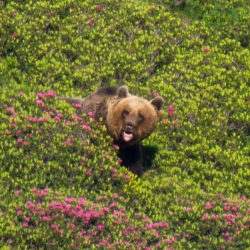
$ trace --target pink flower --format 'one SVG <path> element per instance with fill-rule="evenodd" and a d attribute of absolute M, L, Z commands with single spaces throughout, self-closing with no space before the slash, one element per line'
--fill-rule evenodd
<path fill-rule="evenodd" d="M 11 134 L 11 131 L 9 130 L 5 133 L 7 134 Z"/>
<path fill-rule="evenodd" d="M 88 117 L 89 116 L 93 116 L 93 112 L 92 111 L 88 111 L 90 112 L 87 112 Z"/>
<path fill-rule="evenodd" d="M 219 216 L 214 214 L 210 217 L 213 219 L 218 219 L 219 217 Z"/>
<path fill-rule="evenodd" d="M 74 105 L 75 108 L 81 108 L 82 106 L 82 105 L 77 103 L 77 104 Z"/>
<path fill-rule="evenodd" d="M 40 118 L 37 119 L 37 121 L 42 122 L 46 121 L 45 120 L 45 119 L 40 117 Z"/>
<path fill-rule="evenodd" d="M 43 216 L 42 219 L 42 221 L 49 221 L 51 219 L 47 216 Z"/>
<path fill-rule="evenodd" d="M 41 100 L 39 98 L 37 101 L 36 99 L 36 104 L 41 106 L 44 107 L 47 105 Z"/>
<path fill-rule="evenodd" d="M 70 228 L 74 228 L 75 226 L 75 224 L 71 223 L 69 224 Z"/>
<path fill-rule="evenodd" d="M 174 111 L 175 110 L 174 106 L 170 105 L 172 106 L 169 106 L 168 110 L 169 108 L 169 111 Z"/>
<path fill-rule="evenodd" d="M 210 48 L 208 47 L 206 47 L 204 48 L 203 49 L 204 52 L 209 52 L 210 50 Z"/>
<path fill-rule="evenodd" d="M 22 138 L 18 138 L 17 141 L 18 143 L 22 143 L 23 141 L 23 139 Z"/>
<path fill-rule="evenodd" d="M 72 248 L 76 248 L 78 246 L 76 244 L 72 244 L 71 246 Z"/>
<path fill-rule="evenodd" d="M 21 225 L 24 227 L 28 227 L 28 222 L 27 224 L 26 222 Z"/>
<path fill-rule="evenodd" d="M 29 121 L 36 122 L 37 120 L 37 118 L 31 117 L 29 117 Z"/>
<path fill-rule="evenodd" d="M 17 210 L 17 215 L 21 215 L 22 214 L 22 210 L 18 209 L 20 210 Z"/>
<path fill-rule="evenodd" d="M 48 243 L 51 245 L 55 245 L 57 243 L 53 242 Z"/>
<path fill-rule="evenodd" d="M 28 223 L 30 221 L 30 217 L 25 217 L 25 219 Z"/>
<path fill-rule="evenodd" d="M 44 98 L 44 97 L 43 93 L 39 92 L 35 95 L 38 97 L 42 99 Z"/>
<path fill-rule="evenodd" d="M 225 232 L 227 233 L 223 233 L 223 234 L 225 237 L 229 237 L 230 236 L 229 232 Z"/>
<path fill-rule="evenodd" d="M 207 220 L 209 218 L 207 214 L 205 214 L 201 217 L 205 220 Z"/>
<path fill-rule="evenodd" d="M 68 141 L 64 141 L 63 143 L 68 146 L 72 146 L 73 144 L 72 143 Z"/>
<path fill-rule="evenodd" d="M 88 175 L 92 175 L 92 172 L 91 171 L 87 171 L 86 174 Z"/>
<path fill-rule="evenodd" d="M 76 200 L 75 199 L 74 197 L 65 197 L 64 200 L 65 202 L 69 202 L 70 203 Z"/>
<path fill-rule="evenodd" d="M 15 108 L 11 106 L 9 107 L 7 107 L 6 110 L 9 111 L 14 114 L 16 113 L 15 110 Z"/>
<path fill-rule="evenodd" d="M 232 206 L 231 209 L 233 211 L 237 211 L 237 207 L 236 206 Z"/>
<path fill-rule="evenodd" d="M 102 231 L 104 228 L 104 226 L 103 225 L 99 225 L 97 226 L 98 230 Z"/>
<path fill-rule="evenodd" d="M 61 120 L 59 116 L 55 116 L 54 119 L 58 121 L 62 121 Z"/>
<path fill-rule="evenodd" d="M 214 200 L 210 202 L 211 205 L 215 205 L 216 204 L 216 200 L 215 202 Z"/>
<path fill-rule="evenodd" d="M 204 208 L 207 210 L 207 209 L 211 209 L 212 208 L 211 204 L 206 204 Z"/>
<path fill-rule="evenodd" d="M 56 233 L 60 233 L 64 231 L 63 229 L 57 229 L 53 231 Z"/>
<path fill-rule="evenodd" d="M 110 211 L 108 207 L 103 207 L 103 211 L 108 213 Z"/>
<path fill-rule="evenodd" d="M 176 241 L 176 238 L 172 237 L 171 239 L 163 239 L 163 242 L 171 244 L 172 243 Z"/>
<path fill-rule="evenodd" d="M 160 95 L 156 92 L 153 92 L 152 95 L 154 97 L 155 97 Z"/>
<path fill-rule="evenodd" d="M 92 25 L 93 23 L 94 22 L 90 20 L 86 23 L 89 25 Z"/>
<path fill-rule="evenodd" d="M 29 200 L 26 204 L 26 208 L 28 209 L 33 208 L 35 208 L 35 204 L 34 204 L 30 201 Z"/>
<path fill-rule="evenodd" d="M 85 202 L 84 198 L 79 198 L 78 204 L 80 205 L 84 205 L 85 203 Z"/>
<path fill-rule="evenodd" d="M 49 97 L 56 97 L 56 93 L 55 93 L 51 91 L 48 92 L 44 94 L 46 95 L 44 96 Z"/>
<path fill-rule="evenodd" d="M 73 139 L 74 141 L 75 137 L 74 135 L 70 135 L 69 137 L 72 141 Z"/>
<path fill-rule="evenodd" d="M 16 190 L 15 193 L 15 195 L 19 195 L 20 194 L 20 190 Z"/>
<path fill-rule="evenodd" d="M 114 207 L 118 205 L 117 204 L 116 202 L 112 202 L 110 205 L 110 207 Z"/>
<path fill-rule="evenodd" d="M 54 224 L 53 225 L 52 223 L 51 228 L 57 228 L 58 226 Z"/>

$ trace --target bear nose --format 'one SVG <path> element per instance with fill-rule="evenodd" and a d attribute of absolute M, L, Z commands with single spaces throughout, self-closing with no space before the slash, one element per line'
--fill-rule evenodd
<path fill-rule="evenodd" d="M 132 130 L 134 126 L 131 122 L 128 122 L 125 124 L 127 129 L 131 129 Z"/>

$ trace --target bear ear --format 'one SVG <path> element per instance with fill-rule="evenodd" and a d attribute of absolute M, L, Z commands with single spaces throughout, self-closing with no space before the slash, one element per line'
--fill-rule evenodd
<path fill-rule="evenodd" d="M 73 105 L 76 104 L 81 104 L 83 102 L 84 98 L 80 98 L 66 97 L 57 97 L 58 100 L 64 100 L 69 103 Z"/>
<path fill-rule="evenodd" d="M 127 86 L 121 86 L 118 90 L 117 92 L 118 98 L 125 98 L 129 96 L 128 90 Z"/>
<path fill-rule="evenodd" d="M 158 96 L 156 97 L 149 102 L 156 108 L 156 110 L 160 111 L 164 103 L 164 99 L 160 96 Z"/>

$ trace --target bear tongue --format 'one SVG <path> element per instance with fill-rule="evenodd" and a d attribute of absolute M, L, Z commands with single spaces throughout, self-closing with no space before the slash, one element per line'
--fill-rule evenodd
<path fill-rule="evenodd" d="M 123 140 L 125 141 L 129 141 L 133 139 L 133 134 L 131 133 L 129 134 L 124 131 L 123 134 Z"/>

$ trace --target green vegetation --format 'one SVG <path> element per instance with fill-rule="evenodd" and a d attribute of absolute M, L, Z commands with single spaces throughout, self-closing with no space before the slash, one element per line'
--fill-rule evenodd
<path fill-rule="evenodd" d="M 0 138 L 0 249 L 217 249 L 248 249 L 250 245 L 249 215 L 250 211 L 250 112 L 250 26 L 249 19 L 250 7 L 246 0 L 225 0 L 215 1 L 187 0 L 178 7 L 173 1 L 113 0 L 103 1 L 57 0 L 53 1 L 39 0 L 24 1 L 17 0 L 0 2 Z M 85 96 L 98 87 L 127 84 L 131 93 L 150 99 L 154 95 L 160 94 L 166 101 L 158 126 L 154 133 L 143 142 L 145 173 L 140 179 L 119 165 L 116 146 L 112 145 L 112 140 L 106 133 L 106 129 L 93 119 L 90 114 L 79 114 L 78 109 L 62 101 L 56 100 L 55 96 Z"/>

